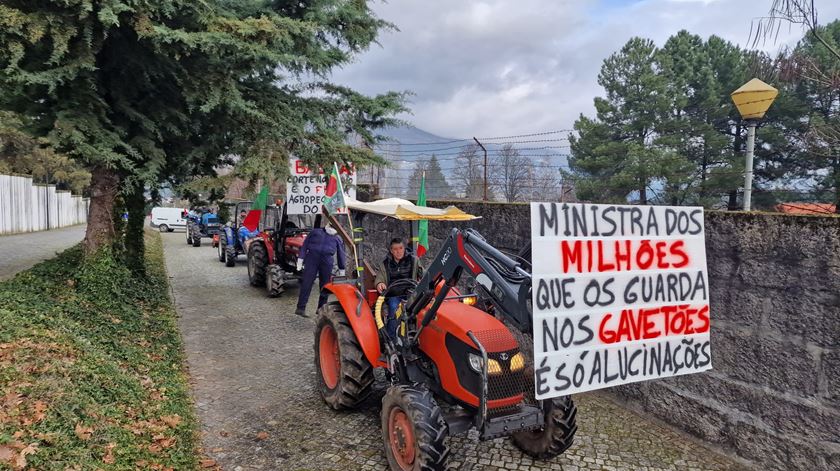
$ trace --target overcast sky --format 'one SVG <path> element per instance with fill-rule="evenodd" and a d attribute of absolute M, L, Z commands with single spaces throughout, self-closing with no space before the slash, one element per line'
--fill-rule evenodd
<path fill-rule="evenodd" d="M 668 37 L 682 29 L 706 37 L 715 34 L 744 47 L 748 42 L 752 18 L 766 14 L 772 0 L 391 0 L 385 4 L 377 2 L 373 8 L 381 18 L 396 24 L 400 31 L 383 33 L 378 46 L 358 57 L 356 62 L 335 73 L 334 80 L 369 94 L 390 90 L 408 90 L 415 93 L 410 104 L 413 114 L 403 117 L 419 128 L 446 137 L 499 136 L 570 128 L 580 113 L 594 114 L 592 99 L 603 93 L 596 81 L 601 62 L 633 36 L 652 38 L 660 47 Z M 840 17 L 840 0 L 816 0 L 822 24 Z M 772 51 L 801 37 L 803 31 L 784 27 L 777 43 L 768 43 L 762 48 Z"/>

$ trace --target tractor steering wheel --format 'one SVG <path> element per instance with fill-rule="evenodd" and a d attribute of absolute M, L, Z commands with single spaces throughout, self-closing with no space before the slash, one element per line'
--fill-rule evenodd
<path fill-rule="evenodd" d="M 405 296 L 408 292 L 412 290 L 417 286 L 417 281 L 410 279 L 399 279 L 401 280 L 396 280 L 390 283 L 386 288 L 379 296 L 385 297 Z"/>

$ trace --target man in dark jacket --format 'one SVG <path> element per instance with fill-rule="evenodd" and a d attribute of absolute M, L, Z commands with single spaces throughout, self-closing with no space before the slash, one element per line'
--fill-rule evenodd
<path fill-rule="evenodd" d="M 384 259 L 377 272 L 375 280 L 375 285 L 380 294 L 384 292 L 388 285 L 398 280 L 412 278 L 412 265 L 416 263 L 420 273 L 421 268 L 417 259 L 412 255 L 407 255 L 405 244 L 401 238 L 393 238 L 390 243 L 388 256 Z M 386 331 L 391 338 L 395 338 L 398 323 L 396 319 L 395 314 L 400 302 L 404 300 L 402 296 L 391 296 L 386 298 L 386 303 L 388 307 L 388 313 L 385 321 L 386 327 Z"/>
<path fill-rule="evenodd" d="M 345 250 L 343 242 L 338 236 L 336 230 L 329 225 L 325 228 L 315 228 L 307 236 L 303 243 L 297 263 L 297 270 L 303 270 L 297 307 L 295 314 L 307 317 L 305 310 L 316 275 L 319 279 L 319 284 L 322 291 L 319 297 L 318 308 L 325 304 L 328 296 L 323 290 L 324 285 L 330 281 L 335 256 L 337 255 L 339 271 L 339 276 L 344 276 L 345 266 Z"/>

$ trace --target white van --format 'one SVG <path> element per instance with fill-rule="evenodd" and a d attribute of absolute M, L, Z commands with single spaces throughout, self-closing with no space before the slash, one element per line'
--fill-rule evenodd
<path fill-rule="evenodd" d="M 185 211 L 186 210 L 182 208 L 158 207 L 154 207 L 151 212 L 150 226 L 154 228 L 158 228 L 161 232 L 172 232 L 176 228 L 186 228 L 186 221 L 182 216 Z"/>

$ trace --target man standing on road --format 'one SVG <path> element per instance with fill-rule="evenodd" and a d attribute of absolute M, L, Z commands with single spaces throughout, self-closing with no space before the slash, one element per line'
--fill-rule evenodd
<path fill-rule="evenodd" d="M 297 260 L 297 271 L 303 270 L 297 307 L 295 314 L 304 317 L 308 317 L 305 310 L 316 275 L 319 279 L 319 287 L 323 290 L 324 285 L 330 281 L 335 255 L 338 259 L 339 276 L 345 276 L 345 251 L 343 241 L 338 237 L 336 229 L 329 225 L 325 228 L 315 228 L 307 236 L 302 246 L 299 258 Z M 318 308 L 325 304 L 327 299 L 327 294 L 322 291 L 318 303 Z"/>

